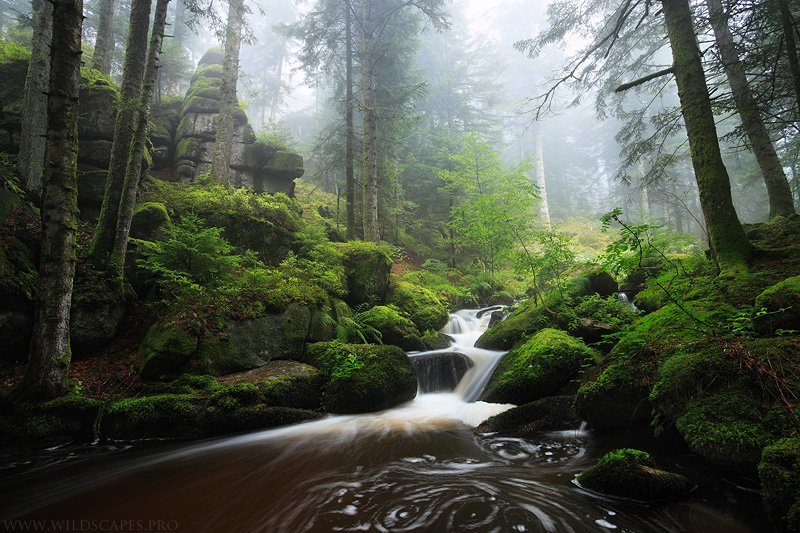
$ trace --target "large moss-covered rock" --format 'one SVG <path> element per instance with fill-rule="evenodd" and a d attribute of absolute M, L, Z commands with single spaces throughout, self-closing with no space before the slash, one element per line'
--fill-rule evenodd
<path fill-rule="evenodd" d="M 113 139 L 116 120 L 117 103 L 119 98 L 118 91 L 110 79 L 97 77 L 90 80 L 83 79 L 80 88 L 80 109 L 78 125 L 79 147 L 86 141 L 100 139 L 109 140 Z"/>
<path fill-rule="evenodd" d="M 166 394 L 139 398 L 125 398 L 112 403 L 105 410 L 102 421 L 101 432 L 104 437 L 115 439 L 136 439 L 153 438 L 186 439 L 197 438 L 203 435 L 200 424 L 200 415 L 196 402 L 196 398 L 190 395 L 170 395 Z"/>
<path fill-rule="evenodd" d="M 139 348 L 139 354 L 142 360 L 139 370 L 139 375 L 144 379 L 155 380 L 171 379 L 180 374 L 180 370 L 189 360 L 197 350 L 199 340 L 197 336 L 172 323 L 158 323 L 150 327 Z"/>
<path fill-rule="evenodd" d="M 650 455 L 643 451 L 632 449 L 621 449 L 610 452 L 598 461 L 598 463 L 580 474 L 576 479 L 580 486 L 592 491 L 607 495 L 648 502 L 679 498 L 692 490 L 693 485 L 685 476 L 659 469 Z"/>
<path fill-rule="evenodd" d="M 367 327 L 360 332 L 367 342 L 379 342 L 383 344 L 399 346 L 406 351 L 420 350 L 424 348 L 419 331 L 411 321 L 400 314 L 396 309 L 385 306 L 376 306 L 358 315 L 361 323 Z M 348 340 L 355 343 L 360 342 L 359 335 L 354 332 Z M 372 330 L 376 330 L 380 335 L 375 335 Z"/>
<path fill-rule="evenodd" d="M 361 304 L 384 305 L 389 288 L 390 276 L 393 263 L 390 257 L 380 247 L 365 245 L 357 247 L 349 245 L 342 245 L 343 258 L 348 286 L 348 296 L 344 299 L 350 305 L 354 307 Z"/>
<path fill-rule="evenodd" d="M 309 345 L 308 356 L 329 378 L 324 388 L 324 407 L 328 412 L 346 414 L 372 412 L 390 408 L 413 399 L 417 392 L 417 380 L 414 368 L 407 355 L 397 346 L 356 345 L 334 342 Z"/>
<path fill-rule="evenodd" d="M 795 276 L 784 280 L 765 290 L 756 298 L 754 306 L 758 315 L 753 319 L 754 330 L 763 335 L 770 335 L 780 330 L 800 330 L 800 276 Z"/>
<path fill-rule="evenodd" d="M 571 305 L 575 299 L 594 293 L 592 287 L 587 277 L 579 277 L 569 281 L 562 290 L 552 290 L 545 294 L 542 299 L 525 301 L 503 321 L 495 324 L 491 327 L 476 341 L 475 346 L 480 348 L 496 350 L 508 350 L 529 336 L 544 328 L 562 326 L 567 326 L 559 323 L 558 307 L 562 305 Z"/>
<path fill-rule="evenodd" d="M 562 331 L 547 328 L 538 332 L 527 342 L 509 352 L 500 362 L 494 372 L 481 399 L 493 403 L 510 403 L 522 405 L 544 397 L 554 395 L 571 380 L 577 378 L 585 367 L 594 363 L 598 356 L 596 351 L 588 347 L 581 341 L 571 337 Z"/>
<path fill-rule="evenodd" d="M 758 466 L 759 477 L 762 484 L 762 497 L 765 509 L 774 526 L 780 531 L 800 531 L 800 438 L 795 437 L 781 440 L 772 445 L 765 448 Z"/>
<path fill-rule="evenodd" d="M 126 309 L 124 300 L 119 295 L 107 295 L 106 297 L 95 299 L 81 298 L 74 302 L 70 311 L 70 339 L 73 355 L 78 357 L 83 351 L 91 350 L 109 343 L 115 336 L 124 318 Z"/>
<path fill-rule="evenodd" d="M 494 416 L 488 419 L 475 428 L 475 432 L 481 434 L 489 433 L 503 436 L 526 437 L 545 431 L 559 431 L 579 428 L 581 423 L 573 406 L 574 396 L 567 395 L 546 397 L 514 408 Z"/>
<path fill-rule="evenodd" d="M 306 306 L 291 303 L 283 313 L 267 315 L 255 319 L 231 320 L 227 323 L 222 333 L 201 342 L 198 347 L 196 356 L 186 369 L 196 373 L 223 375 L 259 367 L 265 365 L 274 359 L 298 359 L 302 354 L 310 323 L 310 309 Z"/>
<path fill-rule="evenodd" d="M 449 319 L 449 314 L 437 297 L 428 289 L 406 282 L 399 282 L 392 289 L 387 299 L 387 303 L 394 305 L 407 314 L 421 332 L 432 330 L 437 331 L 446 325 Z"/>
<path fill-rule="evenodd" d="M 130 237 L 148 241 L 158 241 L 167 239 L 167 235 L 166 230 L 171 227 L 171 221 L 165 205 L 157 202 L 146 202 L 137 205 L 132 216 L 130 231 Z"/>
<path fill-rule="evenodd" d="M 268 173 L 281 180 L 293 180 L 302 176 L 304 172 L 303 162 L 303 158 L 298 154 L 279 150 L 265 163 L 264 168 Z"/>
<path fill-rule="evenodd" d="M 233 212 L 206 212 L 200 214 L 209 226 L 225 228 L 221 235 L 236 248 L 237 253 L 243 253 L 247 250 L 251 250 L 257 253 L 260 260 L 271 266 L 277 266 L 284 260 L 295 243 L 295 238 L 291 231 L 267 220 L 259 219 Z"/>
<path fill-rule="evenodd" d="M 650 421 L 652 407 L 648 400 L 649 391 L 643 383 L 644 377 L 641 370 L 624 359 L 617 359 L 613 351 L 606 359 L 602 369 L 594 374 L 590 379 L 582 384 L 576 395 L 575 406 L 579 416 L 595 429 L 602 430 L 630 427 Z"/>

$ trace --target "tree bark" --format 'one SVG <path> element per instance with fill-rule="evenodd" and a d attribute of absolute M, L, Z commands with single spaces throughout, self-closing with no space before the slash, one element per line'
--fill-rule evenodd
<path fill-rule="evenodd" d="M 166 24 L 167 11 L 170 0 L 157 0 L 146 70 L 137 119 L 137 123 L 130 152 L 118 213 L 114 247 L 112 251 L 110 263 L 117 271 L 118 277 L 122 277 L 132 217 L 137 197 L 147 139 L 148 126 L 157 78 L 160 56 Z"/>
<path fill-rule="evenodd" d="M 692 161 L 700 197 L 700 201 L 713 251 L 723 275 L 731 275 L 748 270 L 754 248 L 746 237 L 732 202 L 729 176 L 722 160 L 711 104 L 693 24 L 688 0 L 661 0 L 669 40 L 673 56 L 673 63 L 681 106 L 690 147 Z"/>
<path fill-rule="evenodd" d="M 77 129 L 79 109 L 78 96 L 81 58 L 82 0 L 53 0 L 53 16 L 58 22 L 53 31 L 51 54 L 46 153 L 43 177 L 41 262 L 33 334 L 26 371 L 14 393 L 18 400 L 45 401 L 62 395 L 66 389 L 71 356 L 69 333 L 69 322 L 76 257 L 77 199 Z"/>
<path fill-rule="evenodd" d="M 782 26 L 783 26 L 784 38 L 791 75 L 796 94 L 797 105 L 800 105 L 800 60 L 798 57 L 798 52 L 791 13 L 789 7 L 788 0 L 777 0 L 779 4 Z"/>
<path fill-rule="evenodd" d="M 50 69 L 50 49 L 53 31 L 53 3 L 44 1 L 35 13 L 35 22 L 32 49 L 23 97 L 22 127 L 18 160 L 23 189 L 31 201 L 38 204 L 41 198 L 42 179 L 46 142 L 45 136 L 47 128 L 47 93 L 49 89 Z"/>
<path fill-rule="evenodd" d="M 371 17 L 370 9 L 371 5 L 370 1 L 365 1 L 363 6 L 362 29 L 363 34 L 362 41 L 363 52 L 362 65 L 362 79 L 364 134 L 363 146 L 364 154 L 363 176 L 364 188 L 363 222 L 364 228 L 364 241 L 369 242 L 380 243 L 380 238 L 378 224 L 378 165 L 377 98 L 375 72 L 374 41 L 374 22 Z"/>
<path fill-rule="evenodd" d="M 788 216 L 795 213 L 793 199 L 789 184 L 780 161 L 759 112 L 758 105 L 751 91 L 743 66 L 740 61 L 728 23 L 728 18 L 723 8 L 721 0 L 707 0 L 710 18 L 726 75 L 744 128 L 766 185 L 770 208 L 769 219 L 779 216 Z"/>
<path fill-rule="evenodd" d="M 212 174 L 224 187 L 230 187 L 230 169 L 229 164 L 231 156 L 235 123 L 235 112 L 238 106 L 236 91 L 238 79 L 239 57 L 244 6 L 242 0 L 229 0 L 229 7 L 222 77 L 222 82 L 220 90 L 220 109 L 216 122 L 216 136 L 214 152 L 212 160 Z"/>
<path fill-rule="evenodd" d="M 345 0 L 346 20 L 346 105 L 346 136 L 345 159 L 346 197 L 346 240 L 355 240 L 355 193 L 354 160 L 355 137 L 354 132 L 354 117 L 353 82 L 352 17 L 351 8 L 349 0 Z"/>
<path fill-rule="evenodd" d="M 92 68 L 97 70 L 106 75 L 110 74 L 111 67 L 113 35 L 112 32 L 114 4 L 114 0 L 102 0 L 101 4 L 97 34 L 93 59 Z"/>
<path fill-rule="evenodd" d="M 92 260 L 98 266 L 104 264 L 113 249 L 121 196 L 132 143 L 135 124 L 142 89 L 146 57 L 151 5 L 150 0 L 134 0 L 132 5 L 120 98 L 121 104 L 116 119 L 113 144 L 104 197 L 97 225 L 91 241 L 89 253 Z"/>
<path fill-rule="evenodd" d="M 536 185 L 538 189 L 538 195 L 540 199 L 539 212 L 541 219 L 545 226 L 549 228 L 551 224 L 548 201 L 547 197 L 546 184 L 543 160 L 542 135 L 540 126 L 535 123 L 534 128 L 535 156 L 536 160 Z"/>

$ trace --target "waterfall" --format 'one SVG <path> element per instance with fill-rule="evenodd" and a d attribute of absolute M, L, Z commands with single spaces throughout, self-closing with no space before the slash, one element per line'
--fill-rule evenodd
<path fill-rule="evenodd" d="M 618 300 L 622 303 L 626 305 L 630 308 L 631 312 L 635 313 L 639 311 L 639 310 L 633 302 L 629 300 L 627 294 L 623 292 L 618 292 Z"/>

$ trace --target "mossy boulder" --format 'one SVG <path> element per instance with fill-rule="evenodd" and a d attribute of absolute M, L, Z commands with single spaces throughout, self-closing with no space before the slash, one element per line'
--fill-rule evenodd
<path fill-rule="evenodd" d="M 162 241 L 167 239 L 167 235 L 166 230 L 170 228 L 172 224 L 165 205 L 157 202 L 145 202 L 136 206 L 132 217 L 129 237 L 149 241 Z"/>
<path fill-rule="evenodd" d="M 86 141 L 101 139 L 112 141 L 114 134 L 119 96 L 117 89 L 110 79 L 98 77 L 91 80 L 82 80 L 80 87 L 80 108 L 78 124 L 78 135 L 82 144 Z"/>
<path fill-rule="evenodd" d="M 363 244 L 359 246 L 354 246 L 350 244 L 342 244 L 341 248 L 347 281 L 348 289 L 348 294 L 345 300 L 348 304 L 354 307 L 361 304 L 380 305 L 385 303 L 389 287 L 391 270 L 393 265 L 392 260 L 384 250 L 377 246 Z"/>
<path fill-rule="evenodd" d="M 685 476 L 659 469 L 650 455 L 642 451 L 628 448 L 611 451 L 600 459 L 597 464 L 584 471 L 576 479 L 581 487 L 601 494 L 646 502 L 670 500 L 680 498 L 692 490 L 694 486 Z"/>
<path fill-rule="evenodd" d="M 570 307 L 577 299 L 594 293 L 591 284 L 587 277 L 579 277 L 571 280 L 561 289 L 550 290 L 540 298 L 526 300 L 502 322 L 498 322 L 492 326 L 476 341 L 475 346 L 479 348 L 495 350 L 508 350 L 529 336 L 544 328 L 567 326 L 566 322 L 560 323 L 558 308 L 565 305 Z"/>
<path fill-rule="evenodd" d="M 754 328 L 760 335 L 771 335 L 780 330 L 800 331 L 800 276 L 795 276 L 784 280 L 763 291 L 755 300 L 755 308 L 757 315 L 753 321 Z M 762 315 L 761 310 L 767 311 Z"/>
<path fill-rule="evenodd" d="M 676 420 L 676 427 L 691 450 L 714 463 L 725 466 L 736 466 L 753 467 L 760 461 L 763 449 L 777 440 L 777 436 L 770 432 L 771 420 L 765 418 L 758 404 L 752 396 L 740 390 L 730 390 L 717 392 L 694 400 L 688 404 L 685 414 Z M 791 429 L 787 423 L 784 434 L 789 435 Z"/>
<path fill-rule="evenodd" d="M 393 345 L 401 347 L 404 351 L 411 351 L 424 349 L 420 333 L 411 320 L 405 317 L 395 308 L 387 306 L 376 306 L 358 315 L 360 323 L 369 327 L 361 330 L 361 334 L 367 342 L 379 342 L 386 345 Z M 354 332 L 347 339 L 351 342 L 359 342 L 360 336 Z M 379 337 L 367 328 L 371 328 L 380 333 Z"/>
<path fill-rule="evenodd" d="M 205 220 L 208 226 L 225 228 L 221 235 L 236 248 L 237 253 L 243 253 L 247 250 L 251 250 L 257 253 L 260 260 L 270 266 L 277 266 L 284 260 L 295 244 L 295 238 L 290 230 L 269 221 L 233 212 L 204 212 L 199 215 Z"/>
<path fill-rule="evenodd" d="M 778 531 L 800 531 L 800 438 L 795 437 L 783 439 L 765 448 L 758 466 L 758 471 L 762 486 L 762 497 L 764 506 L 771 521 Z"/>
<path fill-rule="evenodd" d="M 85 216 L 87 211 L 97 210 L 101 207 L 105 192 L 105 187 L 108 176 L 108 171 L 94 166 L 82 164 L 79 167 L 77 176 L 78 204 L 82 214 Z"/>
<path fill-rule="evenodd" d="M 78 356 L 85 351 L 94 349 L 109 343 L 115 336 L 124 318 L 126 310 L 125 300 L 120 295 L 108 294 L 100 298 L 81 298 L 76 300 L 70 308 L 70 339 L 73 355 Z"/>
<path fill-rule="evenodd" d="M 12 413 L 0 419 L 0 429 L 4 437 L 0 449 L 0 454 L 10 454 L 75 442 L 82 443 L 92 442 L 95 438 L 93 428 L 102 404 L 100 400 L 90 398 L 71 393 L 42 404 L 16 404 Z"/>
<path fill-rule="evenodd" d="M 311 312 L 308 306 L 291 303 L 283 313 L 269 314 L 255 319 L 230 319 L 221 333 L 199 343 L 194 359 L 182 370 L 218 376 L 260 367 L 275 359 L 296 359 L 301 357 L 309 328 Z"/>
<path fill-rule="evenodd" d="M 524 344 L 510 351 L 499 363 L 492 376 L 481 399 L 493 403 L 510 403 L 522 405 L 544 397 L 554 395 L 571 380 L 578 378 L 585 367 L 596 362 L 599 354 L 580 341 L 559 330 L 545 328 L 537 333 Z"/>
<path fill-rule="evenodd" d="M 593 291 L 601 296 L 606 297 L 613 295 L 619 292 L 619 286 L 615 278 L 608 272 L 604 270 L 596 270 L 587 274 L 586 276 L 590 283 Z"/>
<path fill-rule="evenodd" d="M 399 347 L 393 346 L 359 345 L 334 342 L 330 343 L 317 343 L 309 346 L 308 355 L 329 379 L 324 387 L 324 409 L 330 413 L 348 414 L 374 412 L 390 408 L 411 400 L 417 395 L 417 377 L 413 366 L 408 356 Z"/>
<path fill-rule="evenodd" d="M 104 437 L 112 439 L 140 439 L 151 438 L 184 439 L 199 438 L 203 433 L 200 423 L 200 415 L 196 397 L 188 394 L 178 395 L 165 394 L 138 398 L 125 398 L 112 403 L 106 409 L 102 419 L 101 432 Z"/>
<path fill-rule="evenodd" d="M 407 314 L 421 332 L 425 332 L 429 330 L 437 331 L 446 325 L 449 318 L 449 314 L 443 305 L 430 290 L 407 282 L 398 282 L 392 289 L 386 302 L 394 305 Z"/>
<path fill-rule="evenodd" d="M 599 430 L 605 430 L 629 427 L 650 422 L 652 407 L 648 401 L 649 389 L 642 383 L 646 382 L 642 369 L 626 360 L 616 358 L 612 350 L 602 368 L 580 386 L 575 399 L 575 406 L 579 416 L 593 428 Z"/>
<path fill-rule="evenodd" d="M 474 431 L 479 434 L 491 433 L 502 436 L 527 437 L 545 431 L 556 431 L 578 429 L 581 423 L 573 406 L 574 396 L 568 395 L 545 397 L 514 408 L 494 416 L 481 423 Z"/>
<path fill-rule="evenodd" d="M 264 166 L 264 170 L 272 177 L 279 180 L 293 180 L 302 176 L 304 172 L 303 161 L 303 157 L 298 154 L 279 150 L 272 155 Z"/>
<path fill-rule="evenodd" d="M 172 379 L 181 373 L 180 371 L 197 350 L 199 340 L 198 336 L 185 330 L 173 323 L 158 323 L 150 327 L 140 345 L 139 354 L 142 360 L 139 370 L 139 375 L 145 380 L 157 380 Z"/>

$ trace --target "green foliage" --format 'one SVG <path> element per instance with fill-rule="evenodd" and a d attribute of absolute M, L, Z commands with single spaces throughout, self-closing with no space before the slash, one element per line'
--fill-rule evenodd
<path fill-rule="evenodd" d="M 758 466 L 759 477 L 762 483 L 762 498 L 768 514 L 773 523 L 783 530 L 788 531 L 800 531 L 800 438 L 795 437 L 783 439 L 765 448 Z"/>
<path fill-rule="evenodd" d="M 269 130 L 256 132 L 256 142 L 264 144 L 281 151 L 296 151 L 296 142 L 290 130 L 280 125 L 270 124 Z"/>
<path fill-rule="evenodd" d="M 222 228 L 204 228 L 200 219 L 194 213 L 185 213 L 177 224 L 165 229 L 169 239 L 164 242 L 157 242 L 141 248 L 142 258 L 137 261 L 138 266 L 155 275 L 162 290 L 170 296 L 184 300 L 190 300 L 199 296 L 204 287 L 210 289 L 218 288 L 232 281 L 234 272 L 241 262 L 241 256 L 232 255 L 233 247 L 220 236 Z"/>
<path fill-rule="evenodd" d="M 580 299 L 576 306 L 564 306 L 559 313 L 560 319 L 568 321 L 567 329 L 576 327 L 580 318 L 584 318 L 607 324 L 616 330 L 621 330 L 633 322 L 634 316 L 627 305 L 620 302 L 616 296 L 603 297 L 597 294 L 591 294 Z"/>
<path fill-rule="evenodd" d="M 171 211 L 180 213 L 191 209 L 199 214 L 224 212 L 235 213 L 267 221 L 291 231 L 298 231 L 302 226 L 300 206 L 296 199 L 291 199 L 283 193 L 269 194 L 256 192 L 243 188 L 230 191 L 208 176 L 200 176 L 191 185 L 185 186 L 160 180 L 148 180 L 141 201 L 151 201 L 164 203 Z"/>
<path fill-rule="evenodd" d="M 31 55 L 31 51 L 22 45 L 10 40 L 0 39 L 0 63 L 21 59 L 30 60 Z"/>

